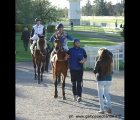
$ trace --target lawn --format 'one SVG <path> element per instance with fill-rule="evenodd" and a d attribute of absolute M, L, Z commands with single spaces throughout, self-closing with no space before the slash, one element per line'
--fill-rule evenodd
<path fill-rule="evenodd" d="M 120 16 L 116 17 L 117 16 L 81 16 L 81 17 L 80 21 L 83 22 L 90 22 L 88 21 L 93 22 L 102 23 L 106 23 L 115 24 L 116 20 L 117 20 L 118 25 L 123 24 L 124 24 L 124 17 Z M 66 18 L 62 18 L 62 21 L 66 21 L 65 22 L 69 20 Z"/>
<path fill-rule="evenodd" d="M 111 37 L 111 34 L 114 38 L 114 36 L 118 37 L 117 36 L 121 38 L 122 39 L 124 39 L 124 37 L 120 36 L 120 32 L 124 31 L 123 30 L 118 28 L 109 28 L 105 27 L 93 26 L 88 26 L 82 25 L 84 26 L 74 26 L 73 29 L 75 31 L 86 31 L 94 33 L 106 35 L 110 35 Z M 71 27 L 69 26 L 65 26 L 65 28 L 63 29 L 67 30 L 71 30 Z"/>
<path fill-rule="evenodd" d="M 96 38 L 88 38 L 87 36 L 75 33 L 74 31 L 67 31 L 69 34 L 70 35 L 74 38 L 79 38 L 80 40 L 80 46 L 83 47 L 85 46 L 83 45 L 94 46 L 103 46 L 118 45 L 114 42 L 108 41 Z M 31 57 L 30 48 L 29 50 L 30 42 L 28 45 L 28 49 L 26 53 L 23 46 L 23 43 L 20 38 L 21 38 L 21 32 L 14 34 L 16 35 L 15 39 L 16 37 L 16 57 L 15 55 L 16 59 L 15 57 L 16 62 L 25 62 L 32 61 Z M 73 47 L 73 41 L 68 40 L 68 44 L 69 48 Z M 52 37 L 50 36 L 54 33 L 46 33 L 47 38 L 48 37 Z M 52 43 L 48 41 L 48 42 L 52 48 Z"/>

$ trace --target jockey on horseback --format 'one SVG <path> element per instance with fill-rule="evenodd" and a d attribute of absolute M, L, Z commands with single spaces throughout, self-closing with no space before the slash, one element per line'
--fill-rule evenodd
<path fill-rule="evenodd" d="M 58 31 L 53 34 L 50 39 L 50 42 L 53 42 L 54 40 L 54 36 L 61 34 L 63 35 L 62 40 L 62 44 L 65 51 L 68 51 L 69 50 L 67 44 L 67 39 L 72 40 L 74 39 L 66 32 L 64 31 L 63 30 L 64 27 L 62 23 L 60 23 L 56 26 Z M 53 61 L 54 56 L 53 58 L 53 56 L 56 51 L 55 50 L 54 48 L 53 51 L 52 51 L 50 56 L 52 63 Z"/>
<path fill-rule="evenodd" d="M 33 50 L 36 45 L 37 45 L 38 35 L 39 34 L 40 35 L 44 35 L 45 37 L 45 27 L 41 24 L 40 23 L 41 19 L 39 18 L 37 18 L 35 19 L 36 25 L 33 26 L 30 37 L 30 41 L 31 45 L 30 46 L 31 54 L 33 54 Z M 44 39 L 45 41 L 45 45 L 46 43 L 46 37 Z M 44 47 L 44 49 L 45 49 L 45 48 Z"/>

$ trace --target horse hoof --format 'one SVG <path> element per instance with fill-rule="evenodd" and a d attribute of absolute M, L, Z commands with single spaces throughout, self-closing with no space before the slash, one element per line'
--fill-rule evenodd
<path fill-rule="evenodd" d="M 66 100 L 66 98 L 67 97 L 63 96 L 63 100 Z"/>
<path fill-rule="evenodd" d="M 54 95 L 55 100 L 57 97 L 58 99 L 58 95 Z"/>
<path fill-rule="evenodd" d="M 40 84 L 40 81 L 38 81 L 38 84 Z"/>

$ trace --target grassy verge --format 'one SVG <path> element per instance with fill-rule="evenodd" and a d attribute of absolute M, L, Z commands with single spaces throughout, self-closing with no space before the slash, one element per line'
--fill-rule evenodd
<path fill-rule="evenodd" d="M 88 38 L 87 36 L 75 33 L 74 31 L 68 31 L 69 34 L 74 38 L 80 38 L 81 41 L 80 44 L 81 47 L 84 47 L 84 45 L 94 46 L 98 47 L 96 46 L 105 46 L 116 45 L 116 43 L 114 42 L 104 40 L 96 38 Z M 23 46 L 23 43 L 20 38 L 21 38 L 21 32 L 14 34 L 16 35 L 15 39 L 16 37 L 16 57 L 15 55 L 16 59 L 15 57 L 16 62 L 27 62 L 32 61 L 31 57 L 30 48 L 29 50 L 30 42 L 28 45 L 28 49 L 26 53 Z M 73 41 L 68 40 L 68 44 L 69 48 L 73 47 Z M 54 33 L 46 33 L 47 38 L 48 37 L 52 37 L 50 36 Z M 48 42 L 52 48 L 52 43 L 48 41 Z M 87 70 L 88 70 L 88 68 L 84 69 Z M 123 66 L 122 64 L 121 66 Z"/>

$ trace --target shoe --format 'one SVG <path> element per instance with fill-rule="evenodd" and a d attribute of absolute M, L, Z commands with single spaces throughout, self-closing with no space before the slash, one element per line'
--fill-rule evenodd
<path fill-rule="evenodd" d="M 103 114 L 106 112 L 100 110 L 99 112 L 98 110 L 98 113 Z"/>
<path fill-rule="evenodd" d="M 113 108 L 109 107 L 107 112 L 110 114 L 112 113 L 112 109 Z"/>
<path fill-rule="evenodd" d="M 73 100 L 77 101 L 75 100 L 77 100 L 77 95 L 74 95 Z"/>
<path fill-rule="evenodd" d="M 77 102 L 80 102 L 81 101 L 81 97 L 78 97 L 77 100 Z"/>

